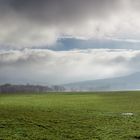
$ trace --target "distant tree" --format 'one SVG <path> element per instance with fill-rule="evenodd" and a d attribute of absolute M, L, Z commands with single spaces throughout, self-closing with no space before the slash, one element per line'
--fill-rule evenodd
<path fill-rule="evenodd" d="M 9 83 L 6 83 L 1 86 L 13 86 Z"/>

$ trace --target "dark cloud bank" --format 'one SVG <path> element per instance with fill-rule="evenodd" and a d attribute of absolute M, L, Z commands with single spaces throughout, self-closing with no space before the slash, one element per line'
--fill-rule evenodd
<path fill-rule="evenodd" d="M 139 26 L 138 13 L 139 15 L 138 7 L 139 1 L 137 0 L 131 1 L 133 0 L 71 0 L 60 0 L 62 1 L 54 0 L 0 0 L 0 20 L 1 18 L 0 27 L 1 32 L 0 35 L 0 43 L 2 44 L 15 45 L 19 47 L 24 46 L 36 46 L 45 44 L 49 45 L 55 42 L 59 38 L 67 36 L 71 36 L 77 38 L 85 38 L 83 39 L 92 38 L 117 38 L 138 39 L 139 31 L 135 27 Z M 131 34 L 129 33 L 136 30 L 136 34 Z"/>

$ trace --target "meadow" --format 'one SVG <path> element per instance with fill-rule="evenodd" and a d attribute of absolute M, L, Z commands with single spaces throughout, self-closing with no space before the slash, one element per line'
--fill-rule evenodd
<path fill-rule="evenodd" d="M 135 140 L 140 139 L 140 91 L 133 92 L 132 90 L 128 92 L 115 92 L 81 93 L 51 93 L 37 94 L 33 93 L 27 94 L 11 94 L 7 95 L 1 94 L 0 97 L 0 140 Z"/>

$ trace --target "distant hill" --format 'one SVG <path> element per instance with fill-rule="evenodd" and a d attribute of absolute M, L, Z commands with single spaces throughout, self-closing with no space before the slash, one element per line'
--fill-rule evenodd
<path fill-rule="evenodd" d="M 59 86 L 47 86 L 33 85 L 18 85 L 4 84 L 5 85 L 1 85 L 0 88 L 0 93 L 18 93 L 16 92 L 21 93 L 29 92 L 27 93 L 32 92 L 56 92 L 54 91 L 58 92 L 66 90 L 63 88 L 65 87 Z"/>
<path fill-rule="evenodd" d="M 116 78 L 102 79 L 98 80 L 94 80 L 79 82 L 62 85 L 64 86 L 66 90 L 79 91 L 104 91 L 121 90 L 135 90 L 140 89 L 140 73 L 136 73 L 126 76 Z"/>

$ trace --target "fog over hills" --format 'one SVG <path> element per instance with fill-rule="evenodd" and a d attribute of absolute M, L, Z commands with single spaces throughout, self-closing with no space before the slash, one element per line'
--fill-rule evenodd
<path fill-rule="evenodd" d="M 140 88 L 140 72 L 139 72 L 129 75 L 115 78 L 101 79 L 95 80 L 83 81 L 61 85 L 52 86 L 34 85 L 14 85 L 8 84 L 0 85 L 0 93 L 8 93 L 25 92 L 52 92 L 75 91 L 115 91 L 132 90 L 139 90 Z"/>
<path fill-rule="evenodd" d="M 63 85 L 67 90 L 80 91 L 104 91 L 121 90 L 136 90 L 140 89 L 140 73 L 136 72 L 138 73 L 136 73 L 129 75 L 121 77 L 105 79 L 95 80 L 85 81 L 73 83 Z"/>

